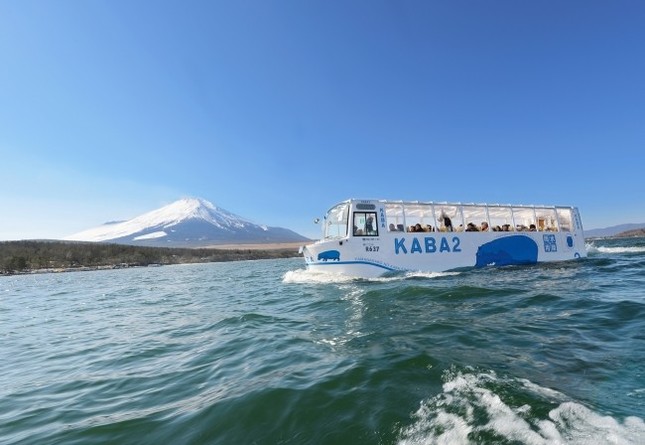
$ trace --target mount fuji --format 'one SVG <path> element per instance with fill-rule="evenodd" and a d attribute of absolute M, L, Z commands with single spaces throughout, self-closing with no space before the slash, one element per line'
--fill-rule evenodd
<path fill-rule="evenodd" d="M 126 221 L 109 223 L 68 236 L 64 240 L 99 242 L 107 242 L 121 244 L 163 247 L 203 247 L 221 244 L 280 243 L 307 241 L 309 239 L 288 229 L 257 224 L 214 205 L 208 201 L 200 198 L 186 198 Z"/>

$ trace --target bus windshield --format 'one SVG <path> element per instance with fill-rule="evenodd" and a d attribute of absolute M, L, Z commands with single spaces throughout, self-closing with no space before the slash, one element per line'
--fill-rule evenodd
<path fill-rule="evenodd" d="M 327 213 L 324 220 L 323 235 L 324 239 L 337 238 L 343 237 L 347 235 L 347 230 L 349 210 L 349 203 L 341 203 L 330 209 Z"/>

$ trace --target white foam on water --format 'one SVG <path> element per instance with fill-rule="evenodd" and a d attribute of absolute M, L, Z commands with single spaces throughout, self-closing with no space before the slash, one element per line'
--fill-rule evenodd
<path fill-rule="evenodd" d="M 645 439 L 645 424 L 643 419 L 633 416 L 628 417 L 622 421 L 613 417 L 600 414 L 577 402 L 566 400 L 566 396 L 558 392 L 524 380 L 499 378 L 493 373 L 459 373 L 446 375 L 447 379 L 440 394 L 423 402 L 413 417 L 414 423 L 402 429 L 398 443 L 402 445 L 433 444 L 449 444 L 454 445 L 479 443 L 478 437 L 487 436 L 487 443 L 494 439 L 530 445 L 584 445 L 599 444 L 630 445 L 643 444 Z M 491 387 L 511 387 L 558 405 L 548 413 L 546 418 L 535 418 L 529 405 L 511 406 L 504 401 Z"/>
<path fill-rule="evenodd" d="M 597 252 L 595 244 L 592 242 L 590 243 L 586 242 L 585 245 L 585 250 L 586 250 L 588 254 Z"/>
<path fill-rule="evenodd" d="M 645 253 L 645 246 L 627 246 L 615 247 L 597 246 L 593 243 L 587 243 L 585 246 L 588 253 L 594 254 L 598 253 L 609 254 L 636 253 Z"/>
<path fill-rule="evenodd" d="M 419 271 L 415 272 L 408 272 L 403 276 L 406 278 L 435 278 L 447 276 L 453 276 L 460 275 L 462 272 L 424 272 Z"/>
<path fill-rule="evenodd" d="M 329 346 L 332 348 L 341 347 L 353 340 L 362 337 L 364 334 L 360 331 L 356 331 L 350 330 L 342 334 L 342 335 L 330 338 L 322 338 L 319 340 L 314 340 L 314 343 Z"/>
<path fill-rule="evenodd" d="M 645 444 L 645 424 L 643 419 L 633 416 L 627 417 L 622 423 L 611 416 L 604 416 L 593 411 L 580 404 L 573 402 L 565 402 L 548 414 L 550 418 L 558 429 L 562 431 L 565 439 L 563 443 L 572 444 L 584 444 L 589 443 L 589 437 L 596 443 L 611 444 Z"/>
<path fill-rule="evenodd" d="M 315 272 L 308 269 L 298 269 L 291 271 L 287 271 L 283 277 L 283 283 L 312 284 L 325 284 L 344 283 L 348 283 L 356 280 L 356 278 L 337 274 Z"/>
<path fill-rule="evenodd" d="M 399 275 L 370 278 L 357 278 L 333 273 L 315 272 L 308 269 L 297 269 L 299 270 L 287 271 L 283 277 L 283 283 L 297 283 L 301 284 L 305 283 L 322 284 L 349 283 L 357 281 L 382 282 L 387 282 L 400 281 L 412 278 L 435 278 L 460 274 L 460 272 L 407 272 Z"/>
<path fill-rule="evenodd" d="M 645 247 L 641 246 L 623 247 L 601 247 L 596 247 L 597 252 L 604 253 L 613 253 L 611 254 L 619 253 L 617 254 L 624 253 L 645 253 Z"/>

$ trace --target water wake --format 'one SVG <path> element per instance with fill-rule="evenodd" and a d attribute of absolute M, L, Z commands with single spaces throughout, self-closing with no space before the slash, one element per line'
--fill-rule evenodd
<path fill-rule="evenodd" d="M 632 246 L 616 247 L 596 246 L 592 244 L 586 249 L 590 253 L 617 254 L 628 253 L 645 253 L 645 246 Z"/>
<path fill-rule="evenodd" d="M 311 271 L 307 269 L 296 269 L 298 270 L 287 271 L 283 277 L 283 283 L 312 284 L 324 284 L 343 283 L 347 283 L 358 280 L 356 278 L 337 274 L 330 274 Z"/>
<path fill-rule="evenodd" d="M 471 369 L 464 371 L 448 371 L 444 376 L 443 392 L 432 398 L 422 402 L 420 407 L 414 415 L 414 423 L 402 429 L 398 443 L 402 445 L 425 444 L 449 444 L 518 443 L 536 445 L 601 443 L 606 444 L 641 444 L 645 433 L 645 424 L 641 418 L 633 416 L 621 420 L 600 414 L 579 403 L 570 400 L 563 394 L 522 379 L 500 378 L 493 372 L 476 372 Z"/>
<path fill-rule="evenodd" d="M 441 277 L 459 275 L 461 272 L 423 272 L 419 271 L 395 273 L 393 274 L 375 278 L 358 278 L 329 273 L 314 272 L 307 269 L 299 269 L 297 270 L 287 271 L 283 277 L 283 283 L 314 284 L 326 284 L 347 283 L 363 281 L 372 282 L 385 282 L 400 281 L 410 279 L 428 278 L 432 279 Z"/>

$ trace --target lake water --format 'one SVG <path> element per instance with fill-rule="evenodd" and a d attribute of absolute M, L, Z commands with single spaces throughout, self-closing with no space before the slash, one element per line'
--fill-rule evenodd
<path fill-rule="evenodd" d="M 7 444 L 633 444 L 645 444 L 645 238 L 591 242 L 588 258 L 575 262 L 521 267 L 487 268 L 457 273 L 408 274 L 373 280 L 334 279 L 305 272 L 302 259 L 269 260 L 86 272 L 0 277 L 0 443 Z"/>

